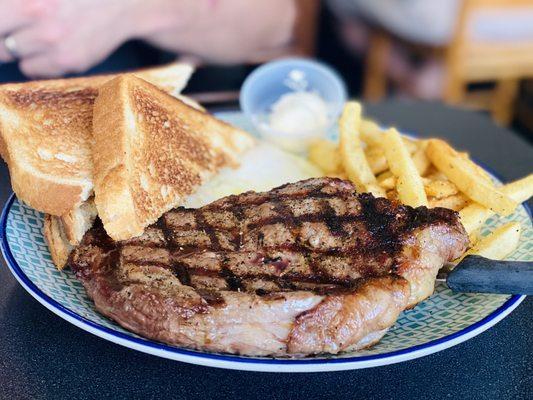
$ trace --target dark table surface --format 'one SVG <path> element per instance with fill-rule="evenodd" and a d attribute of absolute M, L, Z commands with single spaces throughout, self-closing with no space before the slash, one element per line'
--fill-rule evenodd
<path fill-rule="evenodd" d="M 3 262 L 0 268 L 0 399 L 78 398 L 97 399 L 112 398 L 253 398 L 308 399 L 312 398 L 381 399 L 533 399 L 533 301 L 529 297 L 509 316 L 488 331 L 460 345 L 426 357 L 398 364 L 364 370 L 313 374 L 281 374 L 241 372 L 202 367 L 159 358 L 124 348 L 94 336 L 66 322 L 39 304 L 16 282 Z M 459 148 L 468 150 L 472 156 L 495 169 L 508 181 L 533 172 L 533 148 L 510 130 L 494 126 L 486 116 L 432 104 L 391 101 L 367 107 L 367 113 L 385 124 L 394 124 L 404 130 L 426 136 L 442 136 Z M 0 163 L 0 200 L 3 204 L 11 192 L 6 166 Z"/>

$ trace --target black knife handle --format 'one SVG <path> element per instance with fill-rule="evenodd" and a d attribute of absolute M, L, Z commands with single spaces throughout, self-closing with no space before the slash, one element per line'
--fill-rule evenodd
<path fill-rule="evenodd" d="M 500 261 L 488 259 L 480 256 L 471 255 L 464 258 L 449 274 L 447 280 L 447 284 L 450 289 L 456 292 L 479 293 L 510 294 L 514 294 L 533 295 L 533 262 L 515 261 Z"/>

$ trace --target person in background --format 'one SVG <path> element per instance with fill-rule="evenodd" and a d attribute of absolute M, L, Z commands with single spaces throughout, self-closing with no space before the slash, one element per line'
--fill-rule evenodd
<path fill-rule="evenodd" d="M 328 0 L 329 5 L 339 21 L 342 37 L 349 48 L 357 55 L 364 55 L 368 45 L 369 27 L 378 27 L 409 43 L 435 47 L 446 46 L 453 38 L 459 14 L 465 0 Z M 394 43 L 387 65 L 387 74 L 394 81 L 401 83 L 403 93 L 430 100 L 441 98 L 443 93 L 445 70 L 440 61 L 429 55 L 421 59 L 413 59 L 409 51 L 399 41 Z M 528 5 L 522 9 L 510 10 L 502 9 L 477 13 L 469 23 L 468 27 L 469 35 L 476 40 L 492 42 L 509 43 L 516 41 L 533 39 L 533 12 Z"/>
<path fill-rule="evenodd" d="M 450 41 L 453 33 L 461 0 L 327 0 L 334 14 L 340 22 L 340 32 L 344 42 L 357 56 L 365 55 L 369 41 L 369 25 L 384 27 L 401 37 L 412 42 L 432 46 L 444 45 Z M 428 99 L 435 99 L 441 97 L 442 87 L 442 68 L 438 63 L 431 59 L 421 63 L 413 63 L 408 52 L 400 45 L 396 45 L 391 49 L 391 53 L 387 68 L 387 74 L 395 81 L 404 83 L 403 88 L 415 93 L 417 97 Z"/>
<path fill-rule="evenodd" d="M 294 0 L 54 0 L 0 0 L 0 63 L 18 61 L 20 70 L 28 77 L 55 77 L 71 73 L 83 72 L 102 61 L 123 43 L 133 39 L 140 39 L 163 50 L 195 56 L 207 61 L 220 64 L 243 62 L 257 54 L 283 45 L 290 40 L 296 13 Z"/>

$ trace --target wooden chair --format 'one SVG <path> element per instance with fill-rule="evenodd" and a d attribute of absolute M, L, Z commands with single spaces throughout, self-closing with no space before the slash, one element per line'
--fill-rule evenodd
<path fill-rule="evenodd" d="M 473 16 L 480 11 L 508 9 L 509 10 L 527 7 L 533 9 L 533 0 L 463 0 L 463 2 L 451 42 L 447 46 L 440 48 L 430 48 L 417 45 L 415 50 L 440 58 L 446 72 L 443 100 L 450 104 L 460 103 L 479 108 L 489 109 L 495 121 L 506 125 L 512 120 L 514 107 L 520 80 L 533 77 L 533 40 L 510 42 L 496 42 L 477 40 L 471 37 L 469 28 Z M 366 63 L 366 73 L 364 85 L 364 97 L 374 102 L 385 95 L 387 87 L 386 65 L 393 40 L 398 40 L 389 33 L 382 30 L 376 30 L 371 34 L 370 48 Z M 467 84 L 480 82 L 495 82 L 495 86 L 491 93 L 469 93 Z"/>

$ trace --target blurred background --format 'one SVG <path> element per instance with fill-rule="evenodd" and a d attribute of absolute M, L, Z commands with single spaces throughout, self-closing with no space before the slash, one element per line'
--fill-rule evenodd
<path fill-rule="evenodd" d="M 198 67 L 185 92 L 209 107 L 236 106 L 240 86 L 247 75 L 259 64 L 292 55 L 316 58 L 334 67 L 345 80 L 351 96 L 371 102 L 381 101 L 389 97 L 441 102 L 487 113 L 496 123 L 512 127 L 533 142 L 533 0 L 198 0 L 157 0 L 146 2 L 138 0 L 0 0 L 0 82 L 24 81 L 30 79 L 81 75 L 128 70 L 163 64 L 179 59 L 194 63 Z"/>

